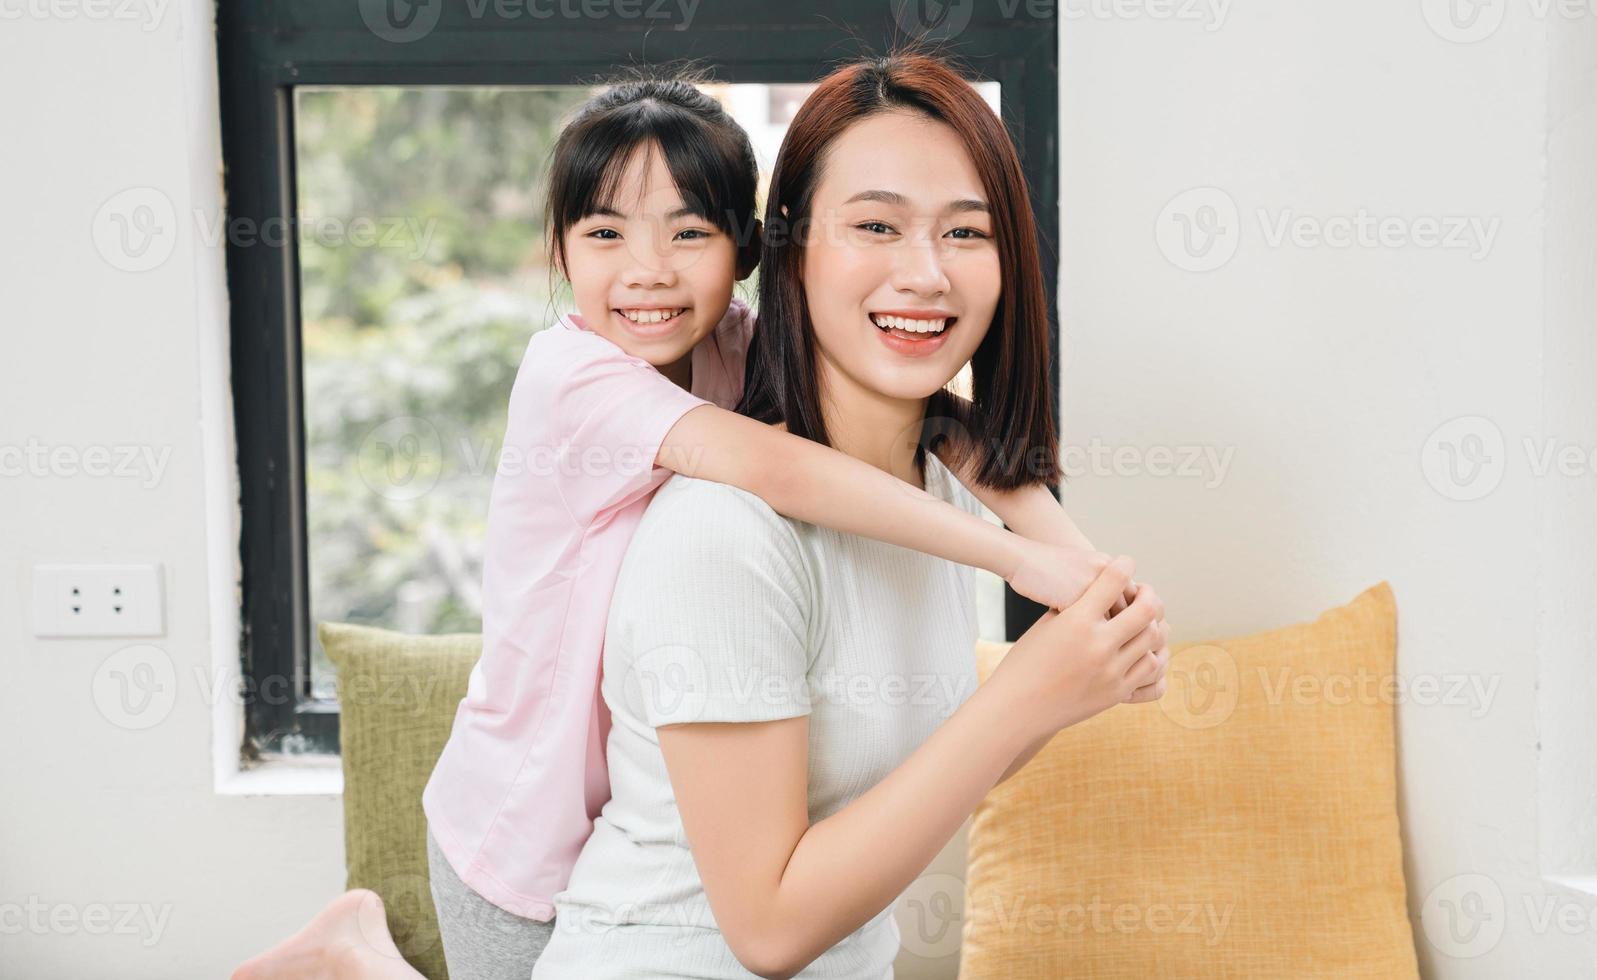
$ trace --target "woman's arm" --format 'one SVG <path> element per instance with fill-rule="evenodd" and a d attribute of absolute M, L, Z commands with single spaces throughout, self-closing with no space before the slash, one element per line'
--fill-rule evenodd
<path fill-rule="evenodd" d="M 893 772 L 838 813 L 811 826 L 807 814 L 808 715 L 761 723 L 704 723 L 664 726 L 657 730 L 687 838 L 714 915 L 731 949 L 748 969 L 762 977 L 790 977 L 893 902 L 930 863 L 996 782 L 1025 739 L 1001 690 L 983 684 Z"/>
<path fill-rule="evenodd" d="M 892 772 L 837 813 L 811 825 L 807 815 L 808 715 L 751 723 L 663 724 L 656 729 L 684 829 L 715 918 L 732 950 L 746 967 L 764 977 L 791 977 L 888 906 L 921 874 L 1022 750 L 1044 731 L 1051 733 L 1114 704 L 1155 671 L 1144 659 L 1160 610 L 1153 596 L 1110 621 L 1102 615 L 1127 578 L 1124 565 L 1108 568 L 1075 611 L 1047 616 L 1018 640 L 1001 666 L 929 737 Z"/>
<path fill-rule="evenodd" d="M 707 403 L 689 411 L 668 430 L 656 456 L 656 463 L 683 475 L 735 486 L 758 495 L 776 512 L 808 523 L 879 540 L 996 573 L 1025 596 L 1049 606 L 1064 606 L 1080 594 L 1066 568 L 1068 554 L 1046 542 L 1038 542 L 996 526 L 859 459 Z"/>

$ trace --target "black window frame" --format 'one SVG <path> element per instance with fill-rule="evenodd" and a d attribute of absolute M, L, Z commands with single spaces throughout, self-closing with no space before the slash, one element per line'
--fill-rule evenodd
<path fill-rule="evenodd" d="M 378 37 L 364 22 L 380 0 L 222 0 L 218 5 L 218 51 L 227 219 L 264 229 L 295 215 L 293 88 L 298 85 L 562 85 L 592 82 L 627 64 L 701 58 L 725 82 L 807 83 L 863 50 L 882 51 L 908 37 L 894 9 L 930 10 L 922 0 L 701 1 L 688 30 L 629 17 L 533 18 L 526 3 L 506 8 L 521 15 L 502 19 L 493 1 L 420 0 L 407 6 L 439 10 L 439 19 L 425 36 L 403 43 Z M 241 507 L 241 664 L 245 681 L 245 757 L 257 758 L 290 732 L 316 753 L 339 751 L 337 703 L 310 697 L 310 636 L 296 235 L 227 242 L 226 264 L 230 302 L 231 363 Z M 1058 420 L 1057 232 L 1058 228 L 1058 22 L 1021 4 L 1006 18 L 998 0 L 970 0 L 968 25 L 937 45 L 983 79 L 1000 81 L 1004 121 L 1020 152 L 1040 240 L 1050 323 L 1050 404 Z M 1015 639 L 1038 618 L 1042 608 L 1006 588 L 1006 634 Z"/>

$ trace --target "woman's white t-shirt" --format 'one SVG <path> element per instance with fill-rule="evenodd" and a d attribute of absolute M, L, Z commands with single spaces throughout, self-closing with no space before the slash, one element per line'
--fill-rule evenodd
<path fill-rule="evenodd" d="M 655 727 L 680 722 L 757 722 L 809 714 L 808 807 L 812 825 L 843 808 L 899 766 L 975 689 L 974 645 L 977 638 L 973 570 L 929 555 L 782 517 L 755 495 L 732 486 L 677 475 L 661 486 L 633 536 L 613 593 L 606 634 L 601 692 L 613 718 L 606 749 L 612 790 L 574 867 L 568 887 L 555 896 L 555 929 L 532 974 L 534 980 L 651 978 L 748 978 L 718 929 L 687 843 Z M 900 937 L 890 906 L 811 963 L 799 976 L 869 980 L 891 977 Z M 926 491 L 979 516 L 981 506 L 934 455 L 926 454 Z"/>

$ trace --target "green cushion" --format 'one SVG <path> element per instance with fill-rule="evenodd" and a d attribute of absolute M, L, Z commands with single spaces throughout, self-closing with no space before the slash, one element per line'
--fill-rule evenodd
<path fill-rule="evenodd" d="M 321 642 L 336 670 L 343 775 L 347 888 L 369 888 L 382 896 L 391 933 L 405 960 L 430 980 L 448 980 L 430 888 L 421 793 L 450 734 L 457 705 L 465 695 L 471 669 L 482 653 L 480 634 L 420 636 L 331 621 L 318 626 Z"/>

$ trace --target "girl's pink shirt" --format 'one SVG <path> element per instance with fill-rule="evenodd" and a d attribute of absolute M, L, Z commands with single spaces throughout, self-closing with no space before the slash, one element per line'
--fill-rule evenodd
<path fill-rule="evenodd" d="M 523 917 L 547 921 L 554 917 L 553 897 L 567 886 L 571 869 L 610 790 L 605 751 L 611 716 L 599 693 L 603 641 L 611 595 L 625 551 L 648 501 L 672 471 L 653 463 L 666 433 L 686 412 L 707 402 L 731 409 L 742 394 L 744 365 L 755 319 L 747 304 L 735 299 L 724 318 L 692 350 L 691 393 L 569 315 L 531 338 L 512 389 L 504 444 L 490 499 L 484 546 L 482 656 L 471 672 L 451 733 L 421 797 L 429 827 L 454 870 L 467 885 L 495 905 Z"/>

